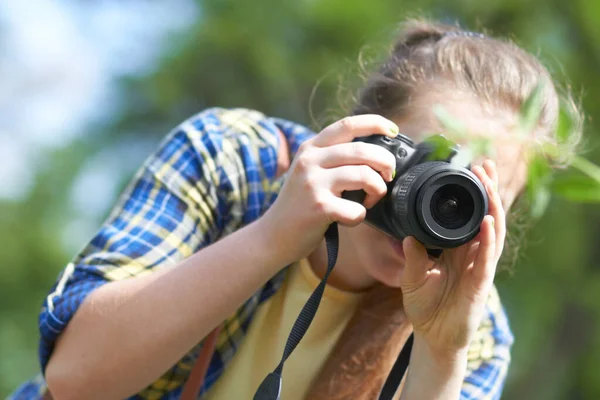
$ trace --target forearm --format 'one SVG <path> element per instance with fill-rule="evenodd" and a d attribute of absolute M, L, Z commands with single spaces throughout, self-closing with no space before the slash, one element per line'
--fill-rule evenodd
<path fill-rule="evenodd" d="M 399 353 L 410 334 L 410 325 L 403 316 L 394 320 L 384 319 L 379 316 L 359 309 L 352 318 L 316 379 L 307 398 L 313 400 L 339 400 L 343 399 L 364 400 L 376 399 Z"/>
<path fill-rule="evenodd" d="M 142 276 L 106 284 L 91 293 L 78 310 L 59 339 L 46 370 L 46 379 L 51 390 L 57 398 L 110 398 L 122 398 L 132 395 L 152 382 L 173 365 L 217 325 L 231 314 L 265 282 L 282 268 L 287 261 L 274 252 L 276 246 L 271 238 L 265 237 L 259 220 L 193 255 L 176 266 Z"/>
<path fill-rule="evenodd" d="M 467 365 L 467 350 L 453 351 L 443 354 L 433 352 L 425 342 L 416 333 L 407 375 L 400 399 L 405 400 L 432 400 L 436 399 L 445 400 L 459 399 Z"/>

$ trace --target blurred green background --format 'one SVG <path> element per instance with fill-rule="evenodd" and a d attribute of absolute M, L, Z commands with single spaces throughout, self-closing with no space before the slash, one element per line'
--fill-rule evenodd
<path fill-rule="evenodd" d="M 309 1 L 253 0 L 94 1 L 4 0 L 0 3 L 0 392 L 2 398 L 37 370 L 37 313 L 45 295 L 61 269 L 93 233 L 136 168 L 175 124 L 208 106 L 244 106 L 311 125 L 338 110 L 338 87 L 354 87 L 358 53 L 373 54 L 392 37 L 398 22 L 407 17 L 426 16 L 508 37 L 540 56 L 563 85 L 570 84 L 586 112 L 586 158 L 600 162 L 595 117 L 600 116 L 600 2 L 578 0 L 398 1 L 331 0 Z M 600 264 L 600 208 L 553 199 L 545 216 L 527 233 L 527 244 L 512 274 L 502 273 L 496 278 L 516 337 L 512 364 L 503 399 L 600 399 Z"/>

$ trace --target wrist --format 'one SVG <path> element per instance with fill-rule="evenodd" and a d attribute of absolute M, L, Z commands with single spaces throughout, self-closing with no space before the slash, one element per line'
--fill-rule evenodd
<path fill-rule="evenodd" d="M 426 338 L 417 332 L 414 332 L 414 340 L 413 353 L 418 352 L 419 356 L 423 357 L 440 367 L 446 368 L 450 368 L 466 366 L 467 359 L 468 347 L 454 348 L 443 348 L 434 346 L 429 343 Z"/>
<path fill-rule="evenodd" d="M 467 349 L 448 349 L 442 350 L 433 348 L 422 336 L 415 332 L 414 340 L 407 377 L 402 392 L 401 399 L 455 399 L 459 398 L 467 367 Z"/>
<path fill-rule="evenodd" d="M 251 227 L 249 234 L 253 244 L 256 246 L 258 251 L 266 256 L 266 262 L 275 269 L 274 274 L 288 265 L 297 260 L 293 255 L 284 239 L 285 237 L 284 233 L 277 230 L 277 224 L 271 221 L 267 213 L 257 220 L 252 223 L 249 227 Z"/>

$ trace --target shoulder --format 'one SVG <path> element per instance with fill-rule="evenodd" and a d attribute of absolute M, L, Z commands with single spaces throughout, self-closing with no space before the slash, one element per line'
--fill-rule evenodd
<path fill-rule="evenodd" d="M 245 108 L 224 108 L 216 107 L 206 109 L 188 118 L 172 129 L 162 141 L 156 153 L 146 161 L 146 165 L 151 171 L 160 175 L 182 172 L 190 182 L 196 181 L 200 175 L 211 178 L 215 182 L 221 182 L 221 178 L 237 176 L 241 170 L 265 170 L 269 177 L 275 176 L 275 167 L 278 149 L 278 127 L 275 120 L 258 111 Z"/>
<path fill-rule="evenodd" d="M 295 154 L 302 143 L 315 135 L 313 131 L 303 124 L 278 117 L 270 116 L 256 110 L 245 108 L 227 108 L 214 107 L 205 110 L 189 118 L 178 126 L 172 134 L 183 134 L 193 142 L 211 142 L 214 146 L 223 141 L 233 143 L 235 147 L 247 145 L 276 150 L 280 147 L 280 142 L 283 138 L 287 142 L 291 156 Z"/>
<path fill-rule="evenodd" d="M 181 131 L 193 141 L 208 141 L 236 140 L 249 145 L 255 144 L 276 147 L 277 145 L 277 126 L 272 118 L 259 111 L 245 108 L 224 108 L 216 107 L 207 109 L 189 118 L 178 126 L 174 132 Z"/>

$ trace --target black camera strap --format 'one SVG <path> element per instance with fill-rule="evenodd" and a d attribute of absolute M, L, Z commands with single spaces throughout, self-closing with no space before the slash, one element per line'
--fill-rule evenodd
<path fill-rule="evenodd" d="M 394 396 L 399 387 L 406 370 L 408 366 L 412 349 L 414 339 L 414 335 L 411 333 L 394 364 L 383 386 L 379 396 L 379 400 L 391 400 Z"/>
<path fill-rule="evenodd" d="M 282 375 L 284 363 L 297 346 L 305 334 L 313 320 L 321 301 L 328 278 L 336 263 L 337 259 L 339 244 L 338 226 L 335 222 L 330 225 L 325 233 L 328 261 L 327 270 L 320 283 L 315 289 L 305 304 L 293 326 L 285 347 L 281 361 L 273 372 L 269 373 L 263 381 L 254 396 L 253 400 L 280 400 L 282 381 Z M 403 348 L 386 381 L 379 396 L 379 400 L 391 400 L 398 388 L 408 366 L 413 339 L 412 334 Z"/>

